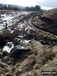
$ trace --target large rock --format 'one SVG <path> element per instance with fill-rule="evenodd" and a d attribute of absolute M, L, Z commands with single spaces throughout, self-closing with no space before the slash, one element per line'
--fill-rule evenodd
<path fill-rule="evenodd" d="M 32 50 L 31 50 L 33 53 L 37 55 L 43 52 L 44 49 L 42 44 L 39 42 L 35 40 L 31 40 L 30 42 Z"/>
<path fill-rule="evenodd" d="M 28 47 L 23 45 L 24 46 L 20 45 L 17 45 L 16 47 L 15 45 L 16 51 L 21 50 L 21 51 L 25 50 L 29 50 L 29 48 Z"/>

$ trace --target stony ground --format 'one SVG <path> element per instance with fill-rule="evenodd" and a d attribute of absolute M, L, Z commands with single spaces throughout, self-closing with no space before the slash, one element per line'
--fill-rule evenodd
<path fill-rule="evenodd" d="M 54 29 L 57 28 L 56 25 L 56 21 L 57 23 L 55 15 L 57 9 L 53 9 L 55 10 L 45 11 L 31 12 L 19 11 L 21 12 L 17 11 L 9 11 L 7 12 L 3 11 L 3 15 L 0 11 L 0 76 L 43 76 L 42 70 L 43 71 L 55 72 L 55 75 L 54 73 L 50 75 L 44 75 L 47 76 L 55 76 L 53 75 L 57 76 L 56 71 L 57 73 L 57 38 L 56 33 L 55 31 L 54 33 Z M 8 42 L 13 42 L 16 47 L 16 45 L 21 46 L 19 45 L 23 46 L 23 45 L 27 47 L 28 50 L 26 52 L 25 50 L 23 51 L 20 50 L 17 55 L 17 52 L 15 55 L 14 53 L 6 54 L 8 53 L 4 54 L 3 52 L 3 48 L 6 44 Z M 6 27 L 6 22 L 7 24 L 7 30 Z M 54 20 L 53 18 L 54 15 Z M 46 24 L 46 28 L 45 26 Z M 56 15 L 57 17 L 57 14 Z M 54 26 L 56 27 L 53 27 Z M 14 49 L 13 50 L 14 52 Z"/>

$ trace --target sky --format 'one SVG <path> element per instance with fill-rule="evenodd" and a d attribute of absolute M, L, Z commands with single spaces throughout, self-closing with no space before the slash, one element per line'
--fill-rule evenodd
<path fill-rule="evenodd" d="M 0 0 L 0 3 L 9 4 L 17 5 L 22 6 L 31 6 L 40 5 L 42 9 L 46 9 L 57 8 L 57 0 Z"/>

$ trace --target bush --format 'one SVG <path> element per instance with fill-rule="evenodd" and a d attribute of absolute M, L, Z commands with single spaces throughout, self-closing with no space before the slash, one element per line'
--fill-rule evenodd
<path fill-rule="evenodd" d="M 44 38 L 45 44 L 52 46 L 57 45 L 57 40 L 52 39 L 48 37 L 46 37 Z"/>
<path fill-rule="evenodd" d="M 4 51 L 2 54 L 3 57 L 8 55 L 8 52 Z"/>

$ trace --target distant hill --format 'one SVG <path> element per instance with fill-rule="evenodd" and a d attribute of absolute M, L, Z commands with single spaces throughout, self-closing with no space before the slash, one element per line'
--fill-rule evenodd
<path fill-rule="evenodd" d="M 32 11 L 36 11 L 41 10 L 41 7 L 37 5 L 34 7 L 23 7 L 15 5 L 4 4 L 0 4 L 0 9 L 3 10 L 19 10 Z"/>
<path fill-rule="evenodd" d="M 20 10 L 21 7 L 14 5 L 4 4 L 0 4 L 0 9 L 3 10 Z"/>
<path fill-rule="evenodd" d="M 25 10 L 30 11 L 36 11 L 41 10 L 41 7 L 38 5 L 34 6 L 36 7 L 25 7 Z"/>

